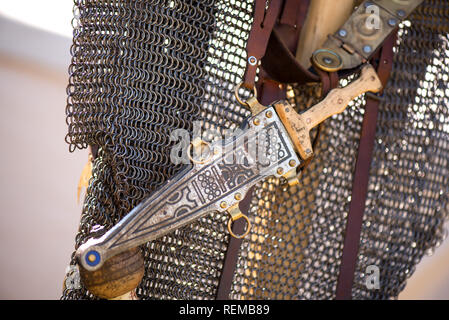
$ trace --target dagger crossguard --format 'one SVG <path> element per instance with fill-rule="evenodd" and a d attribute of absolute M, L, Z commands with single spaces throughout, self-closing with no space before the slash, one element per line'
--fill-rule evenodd
<path fill-rule="evenodd" d="M 191 222 L 212 211 L 228 211 L 231 216 L 229 225 L 234 221 L 241 218 L 247 219 L 247 231 L 242 236 L 249 233 L 250 221 L 238 211 L 238 203 L 252 186 L 269 176 L 284 177 L 291 184 L 297 183 L 296 167 L 313 154 L 309 133 L 310 129 L 334 114 L 342 112 L 351 100 L 359 95 L 368 91 L 377 92 L 381 90 L 382 86 L 377 74 L 369 64 L 362 68 L 361 77 L 344 88 L 332 90 L 324 100 L 301 114 L 296 113 L 291 105 L 285 101 L 278 102 L 268 108 L 260 105 L 254 97 L 247 104 L 255 114 L 248 119 L 249 126 L 244 131 L 228 139 L 209 144 L 209 156 L 201 161 L 193 161 L 193 166 L 174 176 L 160 189 L 137 206 L 114 227 L 98 239 L 91 239 L 77 249 L 77 259 L 88 272 L 98 270 L 106 260 L 118 254 L 152 240 Z M 201 141 L 196 141 L 193 146 L 200 145 Z M 302 160 L 297 156 L 296 151 L 301 155 Z"/>

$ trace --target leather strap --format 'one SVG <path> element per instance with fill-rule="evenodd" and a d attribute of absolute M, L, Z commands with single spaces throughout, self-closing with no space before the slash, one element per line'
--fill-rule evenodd
<path fill-rule="evenodd" d="M 265 7 L 265 1 L 256 0 L 254 21 L 250 33 L 247 46 L 247 67 L 245 71 L 243 85 L 248 88 L 252 89 L 259 61 L 261 61 L 261 65 L 269 75 L 269 78 L 281 83 L 295 83 L 302 84 L 308 82 L 317 82 L 319 79 L 316 74 L 304 68 L 296 59 L 295 55 L 301 29 L 306 16 L 310 0 L 283 0 L 285 1 L 272 0 L 269 5 L 264 18 L 262 18 L 262 7 Z M 253 64 L 249 63 L 252 56 L 258 62 Z M 279 22 L 275 24 L 277 17 L 280 17 Z"/>
<path fill-rule="evenodd" d="M 259 102 L 263 105 L 269 105 L 276 101 L 282 100 L 286 99 L 286 91 L 285 85 L 271 79 L 267 74 L 263 68 L 259 68 L 259 80 L 256 86 L 259 94 L 258 97 Z"/>
<path fill-rule="evenodd" d="M 362 124 L 361 135 L 355 169 L 353 183 L 350 207 L 347 221 L 342 255 L 339 275 L 337 284 L 336 295 L 336 300 L 350 300 L 352 297 L 352 287 L 354 279 L 360 242 L 360 237 L 363 220 L 363 216 L 368 189 L 368 185 L 376 132 L 377 120 L 380 100 L 370 95 L 366 95 L 367 103 L 366 101 L 365 112 Z M 396 40 L 396 31 L 384 41 L 384 43 L 377 66 L 378 75 L 385 89 L 391 70 L 393 59 L 393 46 Z"/>
<path fill-rule="evenodd" d="M 310 0 L 285 0 L 283 9 L 279 24 L 276 24 L 268 42 L 266 53 L 260 62 L 262 66 L 272 79 L 282 83 L 292 83 L 303 84 L 309 82 L 315 82 L 319 81 L 319 77 L 314 73 L 304 68 L 297 60 L 295 56 L 302 26 L 305 20 L 309 6 Z"/>
<path fill-rule="evenodd" d="M 247 64 L 243 80 L 243 85 L 249 89 L 254 88 L 257 69 L 259 65 L 259 62 L 265 54 L 267 48 L 267 44 L 274 26 L 282 8 L 283 0 L 271 0 L 268 7 L 265 11 L 266 4 L 266 0 L 256 0 L 254 7 L 254 15 L 251 30 L 248 38 L 246 52 L 247 50 Z"/>
<path fill-rule="evenodd" d="M 305 20 L 310 0 L 284 0 L 284 4 L 279 23 L 275 25 L 274 30 L 279 35 L 281 40 L 292 54 L 296 54 L 297 47 L 302 26 Z M 270 46 L 268 44 L 267 51 L 270 51 Z"/>
<path fill-rule="evenodd" d="M 232 285 L 235 269 L 237 264 L 238 256 L 242 240 L 234 237 L 230 236 L 230 238 L 224 261 L 222 272 L 219 283 L 216 298 L 218 300 L 228 300 Z M 249 189 L 245 197 L 239 204 L 239 208 L 241 212 L 248 213 L 254 188 L 254 186 Z M 242 234 L 244 231 L 246 226 L 246 222 L 242 219 L 238 219 L 233 223 L 232 229 L 235 234 Z"/>
<path fill-rule="evenodd" d="M 319 77 L 310 71 L 304 68 L 298 61 L 282 40 L 279 31 L 275 30 L 269 40 L 268 44 L 269 48 L 262 60 L 262 66 L 270 76 L 273 79 L 279 82 L 286 83 L 291 83 L 304 84 L 308 82 L 315 82 L 319 81 Z"/>
<path fill-rule="evenodd" d="M 300 15 L 304 13 L 299 11 L 303 8 L 302 4 L 304 3 L 304 5 L 306 1 L 296 0 L 285 0 L 280 18 L 280 24 L 283 25 L 288 25 L 292 27 L 297 27 L 297 21 L 300 16 Z"/>

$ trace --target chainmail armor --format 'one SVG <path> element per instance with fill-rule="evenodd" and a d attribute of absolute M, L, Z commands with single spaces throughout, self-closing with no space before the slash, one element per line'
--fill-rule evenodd
<path fill-rule="evenodd" d="M 170 141 L 170 133 L 176 129 L 192 130 L 194 120 L 202 120 L 204 129 L 222 131 L 237 128 L 250 113 L 235 101 L 233 89 L 241 81 L 246 61 L 245 48 L 252 20 L 253 1 L 235 0 L 140 0 L 75 0 L 74 31 L 66 113 L 68 128 L 67 140 L 71 151 L 93 145 L 99 147 L 83 208 L 75 249 L 87 240 L 94 225 L 102 225 L 108 230 L 136 205 L 182 168 L 170 162 L 170 149 L 177 141 Z M 392 74 L 381 102 L 353 295 L 354 299 L 388 299 L 397 297 L 420 259 L 443 240 L 443 224 L 447 216 L 449 185 L 449 111 L 448 107 L 449 53 L 449 4 L 442 0 L 427 0 L 400 26 Z M 357 99 L 342 113 L 325 121 L 313 161 L 300 175 L 300 184 L 294 187 L 284 187 L 278 179 L 271 178 L 257 185 L 249 213 L 253 228 L 242 244 L 231 292 L 232 299 L 334 299 L 340 263 L 365 100 L 363 96 Z M 145 260 L 145 275 L 136 293 L 142 299 L 215 299 L 229 237 L 226 227 L 227 213 L 212 213 L 194 223 L 173 232 L 142 247 Z M 300 111 L 319 101 L 320 87 L 317 83 L 290 87 L 288 98 Z M 380 268 L 380 289 L 370 291 L 365 284 L 365 270 L 371 264 Z M 92 299 L 92 295 L 84 287 L 64 289 L 62 299 Z M 76 264 L 73 253 L 71 264 Z"/>

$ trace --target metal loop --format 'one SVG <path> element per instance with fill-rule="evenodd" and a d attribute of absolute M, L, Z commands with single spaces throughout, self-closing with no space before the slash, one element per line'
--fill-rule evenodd
<path fill-rule="evenodd" d="M 229 218 L 227 226 L 228 230 L 232 237 L 239 239 L 242 239 L 246 237 L 249 233 L 251 229 L 251 223 L 249 219 L 246 215 L 242 214 L 235 220 L 231 217 Z M 232 224 L 233 222 L 238 220 L 242 218 L 245 219 L 247 225 L 246 230 L 243 234 L 239 235 L 236 235 L 232 230 Z"/>
<path fill-rule="evenodd" d="M 239 97 L 239 92 L 240 88 L 245 84 L 242 82 L 235 87 L 235 96 L 238 102 L 243 105 L 246 106 L 248 106 L 247 100 L 242 100 L 240 96 Z M 257 97 L 257 90 L 255 86 L 254 86 L 252 90 L 253 92 L 253 96 L 256 97 Z"/>
<path fill-rule="evenodd" d="M 210 143 L 203 140 L 202 139 L 199 143 L 200 146 L 202 144 L 207 146 L 209 150 L 207 158 L 201 160 L 197 160 L 192 157 L 191 154 L 191 148 L 193 144 L 193 142 L 190 143 L 187 150 L 187 155 L 188 157 L 193 163 L 198 164 L 204 164 L 210 161 L 214 153 L 213 152 L 211 148 Z M 201 153 L 202 155 L 202 152 Z"/>

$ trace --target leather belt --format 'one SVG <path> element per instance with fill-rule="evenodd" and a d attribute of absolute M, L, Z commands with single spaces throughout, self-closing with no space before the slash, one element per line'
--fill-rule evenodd
<path fill-rule="evenodd" d="M 366 199 L 367 195 L 371 164 L 375 138 L 380 99 L 375 98 L 370 95 L 366 95 L 366 101 L 365 112 L 362 124 L 361 135 L 353 180 L 353 184 L 350 207 L 347 221 L 342 255 L 339 275 L 337 284 L 336 295 L 336 300 L 349 300 L 352 296 L 352 287 L 355 274 L 360 242 L 360 238 Z M 393 49 L 396 39 L 396 32 L 393 32 L 385 41 L 380 54 L 380 58 L 377 64 L 377 73 L 385 88 L 391 71 L 393 60 Z"/>

